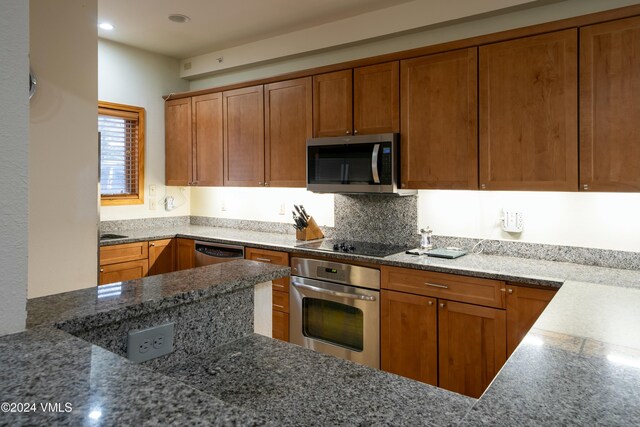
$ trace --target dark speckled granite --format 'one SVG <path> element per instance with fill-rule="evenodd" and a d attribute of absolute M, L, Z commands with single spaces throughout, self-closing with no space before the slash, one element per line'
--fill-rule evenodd
<path fill-rule="evenodd" d="M 256 335 L 252 335 L 207 352 L 164 370 L 165 374 L 230 403 L 254 412 L 269 414 L 269 418 L 279 425 L 295 426 L 364 425 L 404 425 L 408 426 L 427 425 L 433 426 L 454 425 L 461 420 L 476 400 L 420 383 L 296 346 Z"/>
<path fill-rule="evenodd" d="M 175 306 L 208 298 L 245 288 L 253 287 L 257 283 L 265 282 L 289 275 L 290 268 L 246 260 L 237 260 L 231 262 L 148 277 L 123 283 L 116 295 L 109 295 L 117 291 L 101 294 L 103 287 L 96 287 L 44 297 L 29 300 L 27 304 L 28 317 L 27 321 L 28 327 L 55 322 L 59 324 L 64 323 L 64 329 L 70 331 L 91 329 L 128 318 L 142 316 Z"/>
<path fill-rule="evenodd" d="M 195 425 L 199 426 L 220 425 L 270 425 L 265 417 L 253 413 L 245 408 L 237 408 L 180 382 L 149 370 L 103 349 L 58 330 L 47 327 L 39 327 L 23 333 L 0 337 L 0 402 L 35 403 L 37 411 L 26 413 L 0 412 L 0 425 L 13 426 L 27 425 L 68 426 L 86 425 L 90 426 L 155 425 Z M 71 412 L 43 412 L 39 405 L 49 403 L 71 404 Z M 101 415 L 96 419 L 89 417 L 91 413 Z"/>

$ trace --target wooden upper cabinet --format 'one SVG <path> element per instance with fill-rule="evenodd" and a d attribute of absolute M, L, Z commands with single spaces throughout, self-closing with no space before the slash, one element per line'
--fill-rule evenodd
<path fill-rule="evenodd" d="M 357 68 L 353 69 L 354 92 L 353 117 L 354 121 L 353 130 L 354 134 L 366 134 L 400 132 L 399 105 L 399 62 L 392 62 Z"/>
<path fill-rule="evenodd" d="M 147 242 L 149 246 L 148 253 L 148 269 L 149 267 L 148 276 L 152 275 L 163 274 L 175 271 L 176 259 L 176 246 L 175 239 L 164 239 Z"/>
<path fill-rule="evenodd" d="M 264 103 L 263 86 L 260 85 L 223 92 L 223 104 L 224 162 L 224 186 L 264 186 Z"/>
<path fill-rule="evenodd" d="M 306 187 L 306 140 L 312 137 L 312 122 L 313 118 L 312 103 L 312 77 L 298 79 L 269 84 L 265 85 L 265 179 L 266 185 L 273 187 Z"/>
<path fill-rule="evenodd" d="M 640 191 L 640 16 L 581 28 L 580 41 L 580 185 L 581 190 L 600 191 Z"/>
<path fill-rule="evenodd" d="M 393 291 L 381 290 L 381 370 L 397 374 L 436 386 L 438 379 L 438 356 L 437 299 Z"/>
<path fill-rule="evenodd" d="M 506 360 L 506 318 L 505 311 L 497 309 L 443 300 L 438 300 L 439 358 L 439 386 L 446 389 L 473 397 L 478 398 L 485 390 Z"/>
<path fill-rule="evenodd" d="M 507 356 L 510 356 L 531 328 L 556 293 L 556 289 L 544 289 L 519 286 L 508 284 L 506 288 L 507 292 L 507 308 L 506 312 L 507 320 Z"/>
<path fill-rule="evenodd" d="M 223 130 L 222 93 L 213 93 L 205 95 L 197 96 L 192 98 L 193 123 L 192 149 L 193 163 L 193 170 L 192 185 L 209 186 L 223 186 Z"/>
<path fill-rule="evenodd" d="M 402 163 L 401 188 L 426 189 L 478 189 L 477 74 L 477 47 L 467 49 L 432 55 L 401 61 L 402 118 L 401 147 Z"/>
<path fill-rule="evenodd" d="M 167 186 L 183 186 L 190 185 L 193 176 L 192 167 L 192 109 L 191 98 L 185 98 L 183 99 L 170 100 L 165 102 L 165 181 Z"/>
<path fill-rule="evenodd" d="M 353 130 L 353 92 L 352 69 L 313 76 L 313 121 L 314 131 L 313 133 L 315 137 L 341 136 L 352 134 Z"/>
<path fill-rule="evenodd" d="M 480 188 L 496 190 L 531 190 L 578 191 L 577 102 L 577 29 L 561 31 L 482 46 L 479 51 L 480 69 Z"/>

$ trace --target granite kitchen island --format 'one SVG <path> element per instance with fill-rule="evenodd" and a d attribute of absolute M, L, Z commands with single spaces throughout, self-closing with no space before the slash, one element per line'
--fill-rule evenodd
<path fill-rule="evenodd" d="M 126 282 L 111 288 L 108 296 L 98 287 L 35 299 L 29 302 L 29 331 L 0 338 L 0 394 L 3 402 L 35 403 L 28 410 L 0 413 L 0 424 L 111 425 L 137 424 L 182 425 L 323 425 L 331 424 L 403 425 L 451 425 L 459 423 L 474 403 L 473 399 L 252 333 L 253 285 L 289 275 L 289 268 L 242 260 Z M 124 359 L 123 338 L 128 330 L 167 320 L 176 321 L 176 349 L 170 355 L 139 364 Z M 43 410 L 40 404 L 57 403 L 57 411 Z"/>

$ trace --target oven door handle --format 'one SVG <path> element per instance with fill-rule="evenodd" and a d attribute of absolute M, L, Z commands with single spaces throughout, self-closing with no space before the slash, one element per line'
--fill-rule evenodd
<path fill-rule="evenodd" d="M 292 280 L 291 284 L 296 287 L 311 290 L 320 293 L 341 297 L 352 299 L 368 301 L 375 301 L 376 297 L 368 295 L 351 294 L 347 293 L 341 292 L 325 289 L 318 287 L 305 284 L 295 283 Z"/>

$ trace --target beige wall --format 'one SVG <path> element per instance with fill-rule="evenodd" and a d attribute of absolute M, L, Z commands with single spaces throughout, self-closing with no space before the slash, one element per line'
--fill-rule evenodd
<path fill-rule="evenodd" d="M 188 82 L 178 77 L 179 60 L 102 39 L 98 40 L 98 96 L 100 100 L 143 107 L 146 113 L 145 170 L 145 203 L 139 205 L 117 206 L 102 206 L 100 210 L 101 220 L 127 219 L 185 215 L 189 215 L 190 204 L 188 188 L 183 191 L 176 187 L 165 187 L 164 124 L 164 101 L 161 96 L 169 93 L 188 90 Z M 177 207 L 171 211 L 166 211 L 160 203 L 165 195 L 173 196 Z M 156 195 L 157 209 L 149 210 L 149 185 L 156 185 Z"/>
<path fill-rule="evenodd" d="M 97 282 L 97 234 L 98 212 L 97 186 L 98 174 L 97 99 L 97 0 L 30 0 L 30 52 L 31 66 L 38 76 L 38 92 L 30 104 L 29 191 L 29 273 L 28 294 L 29 298 L 94 286 Z"/>
<path fill-rule="evenodd" d="M 25 329 L 27 282 L 27 206 L 28 154 L 29 140 L 28 127 L 29 107 L 26 88 L 28 68 L 28 19 L 29 15 L 28 4 L 21 0 L 3 0 L 0 16 L 0 101 L 0 192 L 2 199 L 0 206 L 0 237 L 3 243 L 0 248 L 0 335 L 18 332 Z"/>

